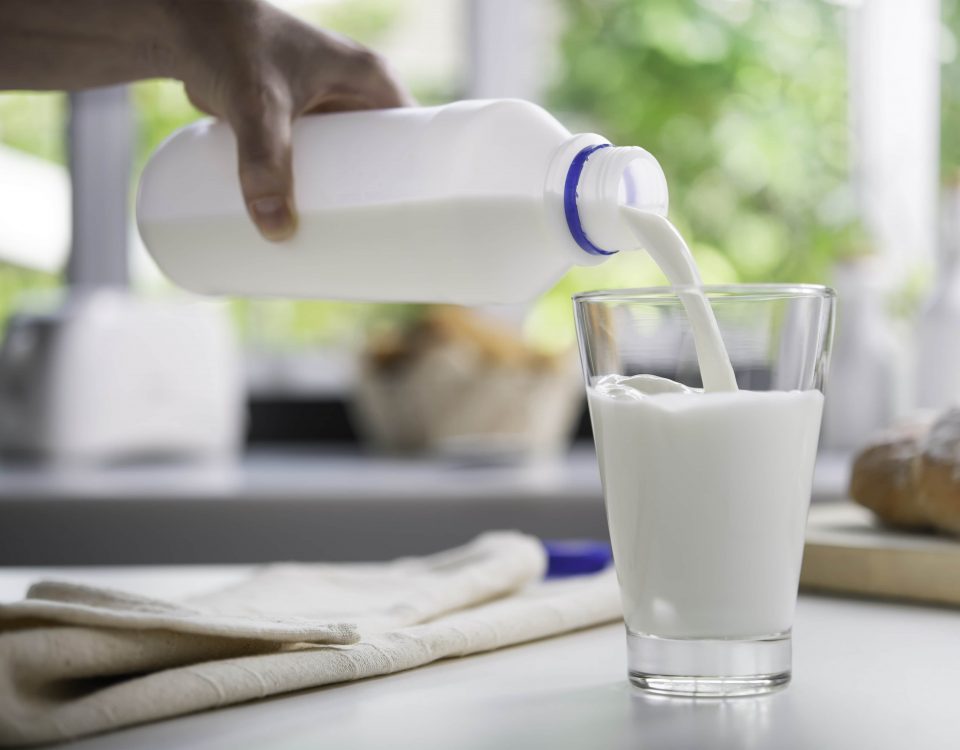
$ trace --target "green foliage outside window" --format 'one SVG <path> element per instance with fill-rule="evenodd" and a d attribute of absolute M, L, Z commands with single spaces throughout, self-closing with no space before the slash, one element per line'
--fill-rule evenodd
<path fill-rule="evenodd" d="M 60 93 L 9 92 L 0 94 L 0 144 L 62 165 L 66 164 L 65 131 L 64 113 L 66 108 L 66 96 Z M 0 335 L 4 323 L 14 309 L 18 299 L 24 292 L 51 289 L 58 285 L 60 279 L 54 274 L 16 267 L 0 261 Z M 4 220 L 2 208 L 0 208 L 0 221 Z"/>
<path fill-rule="evenodd" d="M 848 186 L 846 59 L 842 10 L 828 3 L 803 0 L 764 2 L 717 0 L 562 0 L 566 21 L 559 58 L 562 62 L 549 102 L 554 111 L 574 113 L 579 130 L 595 131 L 622 145 L 641 145 L 656 156 L 666 172 L 671 194 L 670 216 L 691 244 L 706 282 L 823 281 L 833 258 L 852 230 L 853 208 Z M 665 281 L 655 269 L 632 258 L 618 258 L 614 266 L 574 271 L 536 306 L 530 324 L 531 336 L 558 345 L 572 341 L 569 296 L 575 291 L 603 286 L 634 286 Z"/>
<path fill-rule="evenodd" d="M 66 164 L 65 124 L 66 97 L 63 93 L 13 92 L 0 93 L 0 143 L 62 165 Z"/>
<path fill-rule="evenodd" d="M 953 181 L 960 180 L 960 100 L 960 0 L 941 0 L 943 24 L 941 39 L 941 56 L 943 63 L 941 70 L 941 171 L 945 179 Z"/>

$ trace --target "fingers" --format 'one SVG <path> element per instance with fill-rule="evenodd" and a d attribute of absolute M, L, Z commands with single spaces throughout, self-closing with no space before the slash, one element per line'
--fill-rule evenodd
<path fill-rule="evenodd" d="M 385 59 L 372 51 L 359 47 L 355 47 L 338 55 L 338 62 L 328 70 L 324 86 L 306 101 L 300 112 L 328 112 L 388 108 L 409 106 L 415 103 L 411 96 L 393 73 Z"/>
<path fill-rule="evenodd" d="M 281 36 L 274 27 L 271 33 L 282 38 L 274 54 L 266 55 L 269 62 L 251 66 L 245 85 L 230 85 L 223 110 L 237 137 L 239 174 L 244 201 L 251 218 L 265 238 L 274 241 L 285 240 L 295 233 L 297 220 L 294 200 L 291 149 L 291 122 L 294 117 L 307 112 L 389 108 L 412 104 L 412 99 L 380 56 L 352 42 L 313 28 L 284 16 Z M 202 97 L 191 93 L 192 100 L 203 107 Z M 274 47 L 264 43 L 268 51 Z"/>
<path fill-rule="evenodd" d="M 408 106 L 414 103 L 413 99 L 395 75 L 386 59 L 370 50 L 362 49 L 351 64 L 351 74 L 347 80 L 357 92 L 366 96 L 372 108 L 387 108 Z"/>
<path fill-rule="evenodd" d="M 217 114 L 214 108 L 204 97 L 200 91 L 196 90 L 189 84 L 184 82 L 184 91 L 190 104 L 197 109 L 207 114 Z"/>
<path fill-rule="evenodd" d="M 281 97 L 267 93 L 239 108 L 228 117 L 237 137 L 239 176 L 244 199 L 249 215 L 265 238 L 272 241 L 281 241 L 295 234 L 297 224 L 293 190 L 291 147 L 291 113 L 289 104 Z"/>

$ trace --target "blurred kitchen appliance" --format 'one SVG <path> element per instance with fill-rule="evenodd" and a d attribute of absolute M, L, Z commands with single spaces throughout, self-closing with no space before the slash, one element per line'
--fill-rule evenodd
<path fill-rule="evenodd" d="M 101 463 L 146 458 L 218 459 L 233 454 L 242 443 L 244 423 L 244 395 L 239 355 L 224 307 L 204 302 L 143 300 L 118 289 L 75 289 L 54 305 L 35 310 L 24 309 L 10 318 L 0 352 L 0 451 L 58 461 Z"/>

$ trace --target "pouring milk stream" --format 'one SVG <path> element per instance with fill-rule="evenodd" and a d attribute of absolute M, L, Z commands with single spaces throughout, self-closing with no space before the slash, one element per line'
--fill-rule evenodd
<path fill-rule="evenodd" d="M 738 392 L 733 370 L 690 250 L 667 218 L 667 183 L 656 159 L 639 147 L 615 147 L 597 134 L 572 135 L 542 108 L 517 100 L 459 102 L 439 107 L 307 116 L 293 124 L 294 168 L 300 226 L 295 238 L 277 246 L 261 238 L 249 222 L 238 188 L 234 136 L 224 124 L 205 122 L 183 129 L 160 147 L 145 169 L 138 196 L 137 220 L 147 249 L 170 279 L 193 291 L 216 294 L 480 304 L 529 300 L 552 285 L 572 266 L 600 263 L 618 251 L 645 248 L 678 291 L 693 333 L 704 389 L 698 392 L 661 378 L 612 376 L 587 386 L 628 628 L 654 633 L 748 635 L 788 628 L 796 584 L 791 566 L 782 564 L 802 543 L 803 524 L 795 516 L 805 513 L 822 403 L 820 393 Z M 689 536 L 712 567 L 688 581 L 676 580 L 682 573 L 655 562 L 653 551 L 681 533 Z M 720 548 L 720 537 L 758 522 L 771 529 L 768 543 L 730 555 Z M 664 493 L 676 501 L 651 509 L 644 497 Z M 782 497 L 768 497 L 769 486 L 783 487 Z"/>

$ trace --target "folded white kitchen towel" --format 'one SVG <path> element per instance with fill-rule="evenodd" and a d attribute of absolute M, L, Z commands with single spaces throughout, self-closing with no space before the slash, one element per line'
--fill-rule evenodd
<path fill-rule="evenodd" d="M 0 746 L 17 746 L 61 740 L 305 688 L 398 672 L 443 658 L 477 653 L 614 620 L 621 616 L 617 587 L 611 571 L 557 582 L 542 582 L 546 559 L 539 540 L 514 532 L 493 532 L 457 549 L 425 557 L 370 564 L 281 564 L 265 566 L 238 584 L 178 602 L 167 602 L 119 592 L 65 583 L 43 582 L 32 587 L 23 601 L 0 606 Z"/>

